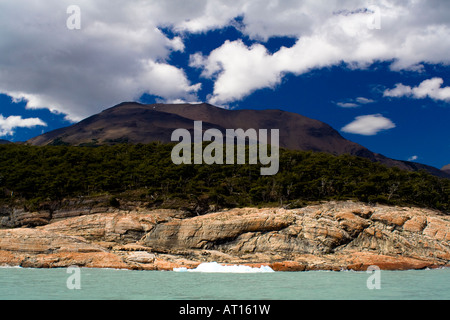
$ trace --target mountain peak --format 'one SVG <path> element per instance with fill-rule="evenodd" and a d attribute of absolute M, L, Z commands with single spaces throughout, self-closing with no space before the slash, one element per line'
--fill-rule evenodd
<path fill-rule="evenodd" d="M 450 164 L 447 165 L 443 167 L 442 168 L 441 170 L 450 174 Z"/>
<path fill-rule="evenodd" d="M 280 147 L 293 150 L 315 151 L 324 152 L 336 155 L 347 154 L 363 157 L 379 162 L 391 167 L 395 166 L 405 170 L 417 170 L 424 169 L 438 176 L 450 177 L 450 172 L 445 172 L 429 166 L 390 159 L 375 153 L 360 145 L 344 138 L 337 131 L 327 124 L 298 114 L 277 109 L 259 110 L 248 109 L 230 110 L 217 107 L 207 103 L 187 104 L 143 104 L 135 102 L 124 102 L 101 112 L 69 127 L 49 132 L 29 140 L 27 143 L 33 145 L 53 145 L 64 144 L 77 146 L 125 143 L 147 143 L 156 142 L 169 143 L 174 130 L 181 128 L 193 130 L 195 121 L 202 121 L 204 130 L 216 128 L 222 131 L 226 129 L 279 129 L 279 135 Z"/>

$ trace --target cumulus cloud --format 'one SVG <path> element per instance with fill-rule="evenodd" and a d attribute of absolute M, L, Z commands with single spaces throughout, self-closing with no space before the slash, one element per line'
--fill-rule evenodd
<path fill-rule="evenodd" d="M 0 92 L 8 95 L 17 100 L 23 99 L 27 101 L 27 108 L 47 108 L 53 111 L 67 114 L 70 119 L 78 120 L 119 102 L 138 99 L 144 93 L 152 94 L 165 99 L 197 100 L 196 93 L 200 85 L 190 83 L 184 71 L 166 62 L 171 52 L 184 50 L 184 44 L 180 37 L 168 38 L 157 27 L 161 22 L 159 14 L 166 12 L 158 2 L 105 0 L 94 1 L 80 0 L 76 2 L 81 11 L 81 30 L 69 30 L 66 25 L 66 20 L 70 17 L 65 10 L 74 1 L 56 0 L 32 2 L 25 0 L 1 1 L 0 6 L 0 40 Z"/>
<path fill-rule="evenodd" d="M 30 128 L 38 126 L 42 126 L 46 127 L 48 125 L 39 118 L 28 118 L 24 119 L 20 116 L 10 116 L 6 118 L 0 114 L 0 137 L 11 135 L 13 135 L 16 128 Z"/>
<path fill-rule="evenodd" d="M 404 97 L 409 97 L 417 99 L 431 98 L 433 100 L 450 102 L 450 87 L 442 87 L 444 80 L 438 77 L 430 79 L 424 81 L 417 86 L 416 87 L 406 86 L 402 84 L 396 84 L 394 88 L 385 90 L 384 95 L 386 97 L 393 97 L 397 98 Z"/>
<path fill-rule="evenodd" d="M 408 161 L 414 161 L 418 160 L 419 157 L 416 155 L 414 155 L 410 157 L 409 156 Z"/>
<path fill-rule="evenodd" d="M 411 96 L 412 94 L 412 89 L 410 86 L 406 86 L 400 83 L 398 85 L 397 83 L 393 89 L 386 89 L 383 94 L 384 97 L 395 97 L 397 98 L 407 96 Z"/>
<path fill-rule="evenodd" d="M 380 114 L 374 114 L 372 115 L 368 115 L 360 116 L 356 117 L 354 121 L 350 123 L 341 129 L 341 131 L 348 133 L 370 136 L 375 135 L 382 131 L 391 129 L 397 127 L 390 119 L 386 118 Z"/>
<path fill-rule="evenodd" d="M 202 76 L 210 78 L 218 75 L 214 89 L 214 95 L 210 100 L 211 103 L 220 104 L 242 98 L 255 89 L 269 87 L 273 87 L 279 83 L 282 77 L 277 72 L 278 67 L 277 64 L 264 46 L 260 44 L 256 44 L 249 48 L 240 40 L 235 41 L 227 41 L 219 48 L 213 51 L 208 57 L 204 57 L 197 53 L 191 57 L 191 66 L 203 68 Z"/>
<path fill-rule="evenodd" d="M 442 1 L 406 0 L 381 0 L 375 4 L 378 10 L 373 11 L 368 4 L 348 0 L 339 2 L 319 1 L 255 1 L 242 8 L 243 24 L 242 32 L 251 38 L 264 40 L 274 36 L 288 36 L 297 38 L 297 42 L 290 48 L 283 47 L 277 52 L 269 53 L 262 44 L 247 46 L 240 40 L 228 41 L 205 57 L 196 60 L 196 66 L 203 69 L 203 76 L 214 80 L 215 84 L 211 102 L 216 103 L 224 103 L 241 99 L 259 89 L 274 87 L 280 83 L 285 74 L 291 73 L 297 75 L 303 74 L 315 69 L 344 64 L 351 68 L 365 68 L 378 61 L 391 61 L 391 70 L 420 70 L 423 63 L 435 63 L 450 64 L 450 57 L 447 53 L 450 49 L 450 22 L 442 10 L 450 10 L 450 3 Z M 380 14 L 381 29 L 370 27 L 374 20 L 374 14 Z M 426 18 L 422 12 L 427 12 Z"/>
<path fill-rule="evenodd" d="M 69 30 L 66 25 L 68 6 L 75 3 L 70 0 L 52 0 L 40 1 L 17 0 L 0 2 L 0 91 L 16 99 L 26 99 L 28 108 L 45 108 L 66 114 L 74 121 L 100 111 L 104 108 L 126 100 L 135 100 L 145 93 L 157 96 L 166 101 L 197 101 L 200 84 L 191 82 L 185 69 L 170 64 L 170 53 L 186 50 L 184 40 L 192 33 L 199 33 L 234 25 L 247 37 L 257 42 L 248 46 L 242 40 L 227 41 L 210 52 L 191 53 L 190 66 L 201 70 L 204 78 L 214 81 L 214 88 L 209 98 L 210 102 L 224 104 L 242 99 L 256 90 L 277 87 L 287 73 L 300 75 L 315 69 L 344 64 L 350 68 L 365 68 L 378 61 L 390 61 L 392 70 L 420 70 L 423 64 L 450 64 L 450 38 L 449 1 L 429 0 L 380 0 L 366 3 L 355 0 L 329 1 L 301 0 L 201 0 L 197 1 L 169 0 L 162 1 L 80 0 L 75 1 L 81 10 L 81 30 Z M 295 44 L 272 53 L 265 48 L 265 40 L 278 36 L 288 36 L 297 39 Z M 376 17 L 381 21 L 381 29 L 369 27 Z M 171 37 L 160 30 L 169 28 L 176 35 Z M 379 10 L 372 10 L 374 3 Z"/>

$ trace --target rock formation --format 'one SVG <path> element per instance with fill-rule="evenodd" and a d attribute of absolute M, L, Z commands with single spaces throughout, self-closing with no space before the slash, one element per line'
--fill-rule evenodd
<path fill-rule="evenodd" d="M 450 216 L 429 209 L 374 206 L 351 202 L 330 202 L 297 209 L 267 208 L 240 208 L 194 217 L 185 217 L 182 213 L 171 210 L 141 210 L 92 213 L 71 217 L 51 219 L 48 224 L 31 228 L 0 229 L 0 265 L 4 265 L 43 268 L 77 266 L 103 268 L 118 268 L 144 270 L 171 270 L 175 267 L 194 268 L 202 262 L 217 262 L 227 264 L 242 264 L 254 266 L 268 265 L 275 270 L 286 271 L 325 270 L 365 270 L 371 265 L 390 270 L 419 269 L 430 267 L 450 266 Z"/>

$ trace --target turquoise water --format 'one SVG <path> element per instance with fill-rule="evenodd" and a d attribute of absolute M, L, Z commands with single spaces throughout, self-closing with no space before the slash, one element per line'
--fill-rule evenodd
<path fill-rule="evenodd" d="M 124 300 L 128 299 L 137 300 L 255 300 L 293 300 L 324 299 L 329 300 L 356 299 L 360 300 L 373 299 L 434 299 L 450 300 L 450 269 L 423 270 L 417 271 L 380 271 L 379 278 L 380 289 L 368 290 L 367 283 L 372 274 L 364 272 L 328 272 L 324 271 L 306 272 L 286 272 L 242 274 L 238 273 L 202 273 L 116 270 L 106 269 L 79 269 L 79 282 L 69 280 L 76 274 L 67 273 L 68 269 L 42 269 L 0 268 L 0 300 L 55 300 Z M 81 289 L 68 289 L 68 278 L 70 284 L 79 284 Z"/>

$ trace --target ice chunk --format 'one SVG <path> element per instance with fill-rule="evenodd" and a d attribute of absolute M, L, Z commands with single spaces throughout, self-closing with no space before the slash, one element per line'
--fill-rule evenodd
<path fill-rule="evenodd" d="M 268 266 L 262 266 L 259 268 L 254 268 L 249 266 L 241 265 L 222 265 L 216 262 L 211 262 L 209 263 L 201 263 L 197 268 L 193 269 L 188 269 L 183 267 L 181 268 L 174 268 L 173 271 L 178 272 L 194 272 L 215 273 L 261 273 L 274 272 L 274 270 Z"/>

